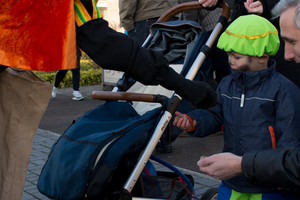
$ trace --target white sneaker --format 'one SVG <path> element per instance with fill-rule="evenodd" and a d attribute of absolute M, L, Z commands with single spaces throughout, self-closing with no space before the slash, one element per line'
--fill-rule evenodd
<path fill-rule="evenodd" d="M 58 88 L 57 88 L 53 86 L 53 89 L 51 94 L 52 98 L 55 98 L 57 93 Z"/>
<path fill-rule="evenodd" d="M 84 98 L 80 92 L 79 91 L 75 91 L 74 89 L 73 94 L 73 98 L 71 99 L 76 100 L 83 100 Z"/>

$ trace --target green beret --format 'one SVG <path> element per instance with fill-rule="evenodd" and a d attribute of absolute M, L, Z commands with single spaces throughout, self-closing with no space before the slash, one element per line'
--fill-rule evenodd
<path fill-rule="evenodd" d="M 227 52 L 233 51 L 245 55 L 260 57 L 264 54 L 267 54 L 271 56 L 276 54 L 278 50 L 280 43 L 277 29 L 266 19 L 257 15 L 252 14 L 250 15 L 245 15 L 239 17 L 231 23 L 228 27 L 221 35 L 218 41 L 217 47 L 224 50 Z"/>

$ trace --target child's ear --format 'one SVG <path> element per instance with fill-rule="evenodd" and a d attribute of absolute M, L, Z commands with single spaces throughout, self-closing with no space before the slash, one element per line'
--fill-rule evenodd
<path fill-rule="evenodd" d="M 259 62 L 260 64 L 267 63 L 269 59 L 269 55 L 265 54 L 263 56 L 259 57 Z"/>

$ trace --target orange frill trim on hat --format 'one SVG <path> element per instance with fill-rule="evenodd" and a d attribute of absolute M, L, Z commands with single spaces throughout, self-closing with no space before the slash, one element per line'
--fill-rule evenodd
<path fill-rule="evenodd" d="M 76 43 L 75 28 L 74 5 L 73 0 L 52 0 L 48 1 L 40 0 L 1 0 L 0 13 L 0 64 L 3 65 L 22 69 L 44 71 L 50 71 L 76 68 Z"/>

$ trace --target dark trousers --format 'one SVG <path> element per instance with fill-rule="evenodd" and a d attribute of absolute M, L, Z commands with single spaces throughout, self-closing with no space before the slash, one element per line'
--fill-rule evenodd
<path fill-rule="evenodd" d="M 134 23 L 135 27 L 133 30 L 128 31 L 128 36 L 134 40 L 141 46 L 143 46 L 142 45 L 148 36 L 150 32 L 149 30 L 151 25 L 157 21 L 159 19 L 157 18 L 146 19 L 148 20 L 139 21 Z"/>
<path fill-rule="evenodd" d="M 77 49 L 77 67 L 78 68 L 70 70 L 72 71 L 72 75 L 73 89 L 74 90 L 78 91 L 79 90 L 80 80 L 80 51 L 78 47 Z M 55 77 L 54 87 L 59 87 L 59 86 L 61 82 L 64 78 L 68 70 L 58 70 Z"/>

